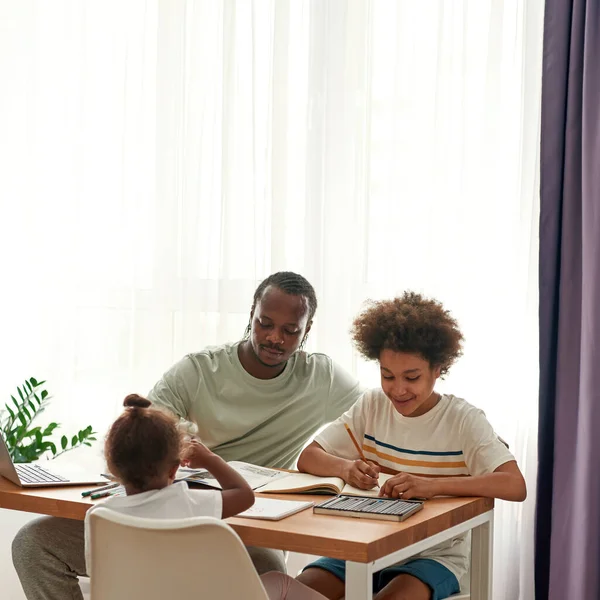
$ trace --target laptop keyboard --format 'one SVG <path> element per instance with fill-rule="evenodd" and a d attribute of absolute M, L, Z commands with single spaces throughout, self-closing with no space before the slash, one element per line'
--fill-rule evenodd
<path fill-rule="evenodd" d="M 63 478 L 47 471 L 40 466 L 28 464 L 16 464 L 15 467 L 20 478 L 23 483 L 55 483 L 68 482 L 68 479 Z"/>

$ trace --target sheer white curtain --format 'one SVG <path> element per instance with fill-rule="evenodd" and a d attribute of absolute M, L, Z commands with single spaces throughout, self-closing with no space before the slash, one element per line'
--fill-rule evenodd
<path fill-rule="evenodd" d="M 167 0 L 55 1 L 0 0 L 0 259 L 2 267 L 0 391 L 3 399 L 24 376 L 46 378 L 55 398 L 50 415 L 60 417 L 65 428 L 93 423 L 101 431 L 112 420 L 125 393 L 145 390 L 183 353 L 241 337 L 256 282 L 276 269 L 301 271 L 315 285 L 321 303 L 309 348 L 327 352 L 369 384 L 377 385 L 376 368 L 357 359 L 347 339 L 348 325 L 364 298 L 389 296 L 408 287 L 438 297 L 459 317 L 467 339 L 465 355 L 442 387 L 482 407 L 514 451 L 527 476 L 531 493 L 535 482 L 536 400 L 537 176 L 543 0 L 402 2 L 390 0 L 268 1 Z M 525 505 L 499 504 L 496 532 L 495 599 L 533 598 L 531 577 L 533 492 Z"/>

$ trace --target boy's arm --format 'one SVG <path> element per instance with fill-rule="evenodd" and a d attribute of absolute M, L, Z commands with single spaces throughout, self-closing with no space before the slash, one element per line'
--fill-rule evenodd
<path fill-rule="evenodd" d="M 298 460 L 297 467 L 299 471 L 308 473 L 319 476 L 330 476 L 344 478 L 343 476 L 349 462 L 349 460 L 335 456 L 326 452 L 317 442 L 313 441 L 302 452 Z"/>
<path fill-rule="evenodd" d="M 464 479 L 462 483 L 439 480 L 438 484 L 442 489 L 455 490 L 458 495 L 479 495 L 513 501 L 521 501 L 525 500 L 527 493 L 525 481 L 513 456 L 505 442 L 500 439 L 487 419 L 483 411 L 471 405 L 459 427 L 459 433 L 467 467 L 471 477 Z M 454 491 L 438 492 L 438 494 L 454 494 Z"/>
<path fill-rule="evenodd" d="M 433 479 L 431 483 L 436 495 L 471 496 L 481 496 L 519 502 L 524 501 L 527 496 L 526 483 L 516 461 L 510 461 L 500 466 L 492 473 L 468 477 L 450 477 Z"/>
<path fill-rule="evenodd" d="M 194 468 L 205 468 L 216 478 L 222 488 L 222 518 L 228 518 L 246 510 L 254 504 L 255 500 L 254 492 L 243 477 L 220 457 L 212 452 L 202 444 L 193 440 L 183 455 L 182 464 Z"/>
<path fill-rule="evenodd" d="M 480 496 L 520 502 L 526 499 L 527 494 L 525 481 L 515 461 L 510 461 L 498 467 L 494 472 L 476 476 L 431 478 L 419 476 L 408 473 L 401 473 L 389 479 L 381 488 L 380 496 L 408 499 L 415 498 L 431 498 L 435 496 Z"/>
<path fill-rule="evenodd" d="M 418 497 L 429 498 L 440 495 L 463 496 L 481 496 L 514 501 L 524 501 L 527 495 L 525 482 L 514 457 L 495 432 L 482 411 L 474 407 L 469 407 L 458 427 L 458 440 L 463 451 L 466 466 L 470 475 L 455 477 L 424 477 L 407 473 L 401 473 L 388 480 L 382 487 L 381 495 L 408 499 Z"/>
<path fill-rule="evenodd" d="M 298 470 L 319 476 L 331 476 L 338 477 L 353 486 L 362 489 L 372 489 L 377 483 L 379 469 L 376 465 L 359 460 L 351 460 L 335 456 L 326 452 L 318 443 L 313 441 L 301 454 L 297 464 Z"/>

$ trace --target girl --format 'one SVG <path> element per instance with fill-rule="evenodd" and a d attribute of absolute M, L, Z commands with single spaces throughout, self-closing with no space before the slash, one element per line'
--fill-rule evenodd
<path fill-rule="evenodd" d="M 389 301 L 371 303 L 353 324 L 352 335 L 358 350 L 365 358 L 379 361 L 382 388 L 367 392 L 352 408 L 320 434 L 302 453 L 298 462 L 299 470 L 322 476 L 337 476 L 354 486 L 369 490 L 376 485 L 379 472 L 392 474 L 379 491 L 381 496 L 410 499 L 415 497 L 428 498 L 439 495 L 482 496 L 522 502 L 526 496 L 525 482 L 514 458 L 487 421 L 483 412 L 458 397 L 436 393 L 435 385 L 462 353 L 462 335 L 456 322 L 440 303 L 407 291 L 403 296 Z M 438 600 L 460 592 L 460 580 L 467 575 L 469 562 L 468 537 L 463 535 L 375 574 L 373 584 L 377 600 L 387 599 Z M 307 566 L 298 579 L 332 600 L 344 596 L 345 563 L 341 560 L 322 558 Z M 366 461 L 361 460 L 345 429 L 347 424 L 360 442 Z"/>
<path fill-rule="evenodd" d="M 111 496 L 104 502 L 91 508 L 85 518 L 86 562 L 90 568 L 88 541 L 89 537 L 89 516 L 97 506 L 106 506 L 115 511 L 136 516 L 159 519 L 164 518 L 174 519 L 198 516 L 225 518 L 238 514 L 254 505 L 254 493 L 246 481 L 222 459 L 200 443 L 194 440 L 184 445 L 182 432 L 178 427 L 175 417 L 158 409 L 150 408 L 151 403 L 146 399 L 134 394 L 126 397 L 124 401 L 125 411 L 111 426 L 105 442 L 105 456 L 109 470 L 124 487 L 126 496 Z M 272 600 L 316 600 L 323 597 L 289 577 L 279 573 L 268 573 L 263 576 L 263 582 Z M 180 464 L 194 468 L 205 468 L 217 479 L 223 491 L 191 490 L 185 482 L 173 483 Z"/>

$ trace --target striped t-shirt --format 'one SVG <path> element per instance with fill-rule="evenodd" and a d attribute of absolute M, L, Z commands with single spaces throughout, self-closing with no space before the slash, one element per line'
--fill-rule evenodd
<path fill-rule="evenodd" d="M 454 396 L 444 394 L 436 405 L 425 414 L 415 417 L 406 417 L 397 412 L 381 389 L 367 391 L 358 402 L 316 437 L 315 441 L 329 453 L 346 459 L 359 459 L 358 454 L 343 425 L 348 424 L 361 445 L 366 458 L 380 465 L 382 472 L 396 474 L 400 471 L 428 477 L 481 475 L 493 472 L 500 466 L 515 459 L 499 438 L 487 420 L 483 411 Z M 469 552 L 468 535 L 463 535 L 421 553 L 418 557 L 435 559 L 452 571 L 460 582 L 468 572 Z"/>

